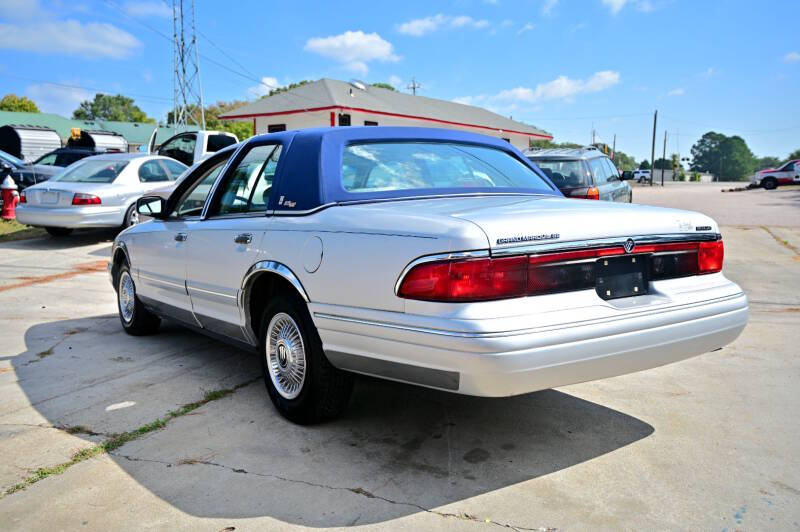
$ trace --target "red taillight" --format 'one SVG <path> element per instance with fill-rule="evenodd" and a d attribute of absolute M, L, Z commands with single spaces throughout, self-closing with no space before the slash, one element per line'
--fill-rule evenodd
<path fill-rule="evenodd" d="M 478 301 L 519 297 L 525 295 L 527 256 L 509 258 L 491 259 L 487 258 L 432 262 L 416 266 L 406 275 L 398 292 L 399 297 L 436 301 Z"/>
<path fill-rule="evenodd" d="M 599 194 L 599 189 L 596 187 L 590 187 L 587 192 L 586 196 L 586 200 L 587 199 L 599 200 L 600 195 Z"/>
<path fill-rule="evenodd" d="M 724 255 L 724 248 L 722 240 L 711 242 L 701 242 L 699 245 L 697 261 L 699 274 L 714 273 L 718 272 L 722 270 Z"/>
<path fill-rule="evenodd" d="M 82 206 L 85 205 L 101 205 L 101 199 L 97 196 L 89 194 L 80 193 L 76 193 L 72 200 L 72 205 Z"/>
<path fill-rule="evenodd" d="M 19 195 L 19 203 L 27 203 L 26 196 L 25 192 L 23 190 Z"/>
<path fill-rule="evenodd" d="M 438 261 L 420 264 L 412 268 L 403 279 L 398 290 L 398 296 L 411 299 L 446 302 L 484 301 L 587 289 L 593 288 L 595 284 L 595 260 L 604 257 L 626 255 L 623 246 L 499 258 L 459 259 Z M 723 245 L 722 240 L 713 242 L 692 242 L 636 245 L 632 253 L 648 261 L 649 280 L 661 280 L 722 271 Z"/>

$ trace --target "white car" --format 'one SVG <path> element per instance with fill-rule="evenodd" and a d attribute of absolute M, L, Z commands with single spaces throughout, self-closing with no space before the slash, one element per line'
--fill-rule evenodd
<path fill-rule="evenodd" d="M 186 170 L 186 166 L 170 158 L 140 154 L 103 154 L 82 159 L 66 168 L 60 173 L 46 182 L 28 187 L 20 193 L 20 203 L 16 211 L 17 220 L 21 223 L 44 228 L 53 236 L 65 236 L 77 228 L 102 227 L 126 227 L 137 223 L 138 219 L 135 204 L 138 198 L 175 180 Z"/>
<path fill-rule="evenodd" d="M 649 182 L 651 177 L 651 170 L 644 170 L 640 169 L 633 172 L 633 178 L 636 182 L 640 183 L 645 182 Z"/>
<path fill-rule="evenodd" d="M 800 183 L 800 160 L 790 160 L 784 164 L 779 168 L 770 168 L 758 171 L 750 178 L 751 184 L 756 187 L 760 186 L 768 190 L 774 189 L 781 185 L 797 184 Z"/>
<path fill-rule="evenodd" d="M 748 320 L 748 301 L 741 288 L 722 275 L 723 245 L 716 222 L 699 213 L 623 203 L 580 201 L 565 199 L 540 170 L 503 139 L 440 129 L 381 127 L 350 127 L 291 131 L 253 137 L 233 150 L 214 154 L 183 178 L 170 197 L 148 196 L 138 201 L 138 213 L 155 218 L 120 232 L 114 243 L 108 271 L 117 294 L 121 326 L 132 335 L 154 333 L 163 317 L 259 353 L 269 397 L 282 415 L 305 424 L 334 416 L 348 404 L 353 372 L 464 394 L 491 397 L 514 395 L 651 368 L 724 347 L 738 336 Z"/>
<path fill-rule="evenodd" d="M 180 133 L 166 139 L 160 146 L 156 147 L 158 129 L 155 129 L 149 142 L 148 153 L 170 157 L 186 165 L 191 166 L 207 157 L 211 154 L 239 142 L 237 137 L 232 133 L 221 131 L 200 130 Z"/>

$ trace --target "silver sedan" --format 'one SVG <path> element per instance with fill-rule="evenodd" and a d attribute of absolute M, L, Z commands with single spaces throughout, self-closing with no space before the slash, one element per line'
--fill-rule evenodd
<path fill-rule="evenodd" d="M 29 187 L 22 192 L 17 213 L 18 222 L 28 225 L 42 227 L 55 236 L 65 236 L 77 228 L 102 227 L 127 227 L 138 222 L 135 204 L 137 199 L 176 180 L 187 169 L 185 165 L 171 158 L 141 154 L 106 154 L 86 158 L 72 164 L 61 173 L 46 182 Z"/>

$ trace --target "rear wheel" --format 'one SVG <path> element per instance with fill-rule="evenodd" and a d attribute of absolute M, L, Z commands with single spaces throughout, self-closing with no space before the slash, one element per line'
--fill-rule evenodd
<path fill-rule="evenodd" d="M 774 178 L 764 178 L 766 179 L 762 180 L 762 185 L 764 189 L 768 190 L 772 190 L 776 188 L 778 184 L 776 179 Z"/>
<path fill-rule="evenodd" d="M 335 417 L 346 408 L 353 386 L 353 375 L 333 367 L 324 355 L 321 340 L 304 303 L 298 297 L 277 296 L 264 310 L 261 321 L 261 362 L 268 394 L 279 413 L 291 421 L 301 424 L 311 424 Z"/>
<path fill-rule="evenodd" d="M 160 324 L 160 319 L 145 308 L 144 306 L 136 295 L 136 289 L 130 271 L 128 263 L 122 265 L 118 274 L 116 285 L 118 297 L 118 307 L 120 320 L 124 329 L 128 334 L 136 336 L 146 335 L 156 333 Z"/>
<path fill-rule="evenodd" d="M 121 227 L 123 230 L 131 226 L 135 225 L 139 223 L 139 218 L 138 213 L 136 209 L 136 204 L 130 206 L 126 212 L 123 222 Z"/>
<path fill-rule="evenodd" d="M 48 226 L 50 227 L 45 227 L 45 230 L 52 236 L 57 237 L 61 237 L 66 236 L 72 233 L 73 229 L 69 228 L 57 227 Z"/>

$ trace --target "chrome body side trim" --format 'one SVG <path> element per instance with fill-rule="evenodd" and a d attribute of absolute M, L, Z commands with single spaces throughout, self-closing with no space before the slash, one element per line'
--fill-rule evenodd
<path fill-rule="evenodd" d="M 179 288 L 188 294 L 185 283 L 181 284 L 173 282 L 155 278 L 139 273 L 138 277 L 149 281 L 166 285 Z"/>
<path fill-rule="evenodd" d="M 187 283 L 187 291 L 194 291 L 204 293 L 215 296 L 223 298 L 233 299 L 237 299 L 237 296 L 222 293 L 190 286 L 189 287 Z"/>

